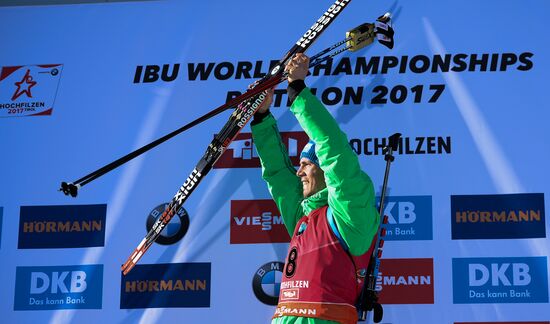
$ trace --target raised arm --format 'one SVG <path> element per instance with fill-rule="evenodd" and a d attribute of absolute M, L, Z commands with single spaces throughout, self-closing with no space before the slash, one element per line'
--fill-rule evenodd
<path fill-rule="evenodd" d="M 379 224 L 379 218 L 375 206 L 373 185 L 369 176 L 361 170 L 357 156 L 350 147 L 347 137 L 341 130 L 336 121 L 320 101 L 306 87 L 304 81 L 309 61 L 304 55 L 298 55 L 287 69 L 289 73 L 289 96 L 295 97 L 291 109 L 300 124 L 309 137 L 316 143 L 316 152 L 320 166 L 325 174 L 325 180 L 328 191 L 328 203 L 333 212 L 334 218 L 339 231 L 349 248 L 351 254 L 360 255 L 366 252 L 370 246 Z"/>
<path fill-rule="evenodd" d="M 282 142 L 278 128 L 274 117 L 270 114 L 268 109 L 271 101 L 272 91 L 263 103 L 251 124 L 253 139 L 261 161 L 262 167 L 262 177 L 267 182 L 269 190 L 283 218 L 284 223 L 291 237 L 295 227 L 299 218 L 303 216 L 302 208 L 300 204 L 302 200 L 302 186 L 290 159 L 287 152 L 287 149 Z"/>

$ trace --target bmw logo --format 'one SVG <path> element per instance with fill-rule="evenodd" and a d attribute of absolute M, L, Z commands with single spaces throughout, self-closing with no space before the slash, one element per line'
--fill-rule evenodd
<path fill-rule="evenodd" d="M 284 263 L 280 262 L 270 262 L 261 266 L 256 272 L 253 278 L 252 285 L 255 296 L 263 303 L 265 304 L 274 306 L 278 304 L 279 294 L 283 271 Z"/>
<path fill-rule="evenodd" d="M 182 239 L 185 235 L 188 229 L 189 225 L 189 216 L 186 210 L 182 206 L 177 213 L 177 217 L 174 216 L 171 220 L 169 224 L 168 223 L 155 241 L 157 243 L 163 245 L 170 245 L 176 243 Z M 167 207 L 169 203 L 163 203 L 154 208 L 149 214 L 147 218 L 146 227 L 147 231 L 150 231 L 156 220 L 160 217 Z"/>

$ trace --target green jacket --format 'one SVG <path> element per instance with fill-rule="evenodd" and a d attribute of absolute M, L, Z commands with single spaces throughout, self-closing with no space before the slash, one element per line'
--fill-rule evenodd
<path fill-rule="evenodd" d="M 327 205 L 331 207 L 337 227 L 351 254 L 356 256 L 364 254 L 370 246 L 379 225 L 379 217 L 376 209 L 373 185 L 369 176 L 361 170 L 357 156 L 349 144 L 347 137 L 339 128 L 336 121 L 323 105 L 306 87 L 298 95 L 291 106 L 291 110 L 306 133 L 316 144 L 316 153 L 325 176 L 326 188 L 304 200 L 302 192 L 302 184 L 288 156 L 286 147 L 282 143 L 275 119 L 272 115 L 268 115 L 259 123 L 251 125 L 253 139 L 262 164 L 262 175 L 279 210 L 289 233 L 292 237 L 296 225 L 299 219 L 313 210 Z M 288 317 L 274 319 L 273 323 L 332 323 L 334 322 L 308 318 Z"/>

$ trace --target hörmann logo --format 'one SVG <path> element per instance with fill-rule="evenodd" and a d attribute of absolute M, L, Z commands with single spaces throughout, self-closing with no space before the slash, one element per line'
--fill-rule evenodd
<path fill-rule="evenodd" d="M 453 258 L 453 299 L 455 304 L 502 303 L 544 303 L 548 301 L 547 257 L 510 257 L 498 258 Z"/>
<path fill-rule="evenodd" d="M 24 267 L 16 267 L 16 284 L 14 310 L 41 310 L 64 309 L 102 309 L 102 303 L 103 271 L 103 265 L 77 265 L 73 266 Z"/>
<path fill-rule="evenodd" d="M 221 156 L 214 166 L 214 168 L 256 168 L 260 167 L 260 161 L 255 147 L 254 147 L 251 133 L 240 133 Z M 299 164 L 299 154 L 309 140 L 308 136 L 303 132 L 281 132 L 281 137 L 283 142 L 287 148 L 292 163 L 296 166 Z"/>
<path fill-rule="evenodd" d="M 380 271 L 378 276 L 376 289 L 380 292 L 380 303 L 385 304 L 434 304 L 433 260 L 432 258 L 418 259 L 412 259 L 381 259 Z"/>
<path fill-rule="evenodd" d="M 388 241 L 407 240 L 432 240 L 433 236 L 432 221 L 432 196 L 388 196 L 385 202 L 384 214 L 388 216 L 388 224 L 386 224 L 386 235 L 384 239 Z M 376 201 L 379 202 L 379 196 Z"/>
<path fill-rule="evenodd" d="M 41 115 L 51 115 L 63 67 L 62 63 L 45 65 L 10 66 L 2 67 L 0 74 L 0 117 L 38 116 Z"/>
<path fill-rule="evenodd" d="M 18 248 L 23 249 L 46 248 L 74 248 L 104 246 L 105 234 L 106 204 L 98 204 L 96 205 L 68 205 L 46 206 L 21 206 L 20 211 L 20 215 Z"/>
<path fill-rule="evenodd" d="M 231 244 L 255 243 L 275 243 L 290 242 L 290 236 L 284 225 L 282 217 L 273 200 L 268 199 L 264 200 L 231 200 L 230 241 Z"/>
<path fill-rule="evenodd" d="M 210 307 L 211 275 L 211 263 L 174 263 L 167 264 L 137 265 L 131 272 L 126 275 L 121 275 L 121 290 L 120 309 L 147 308 L 182 307 Z"/>
<path fill-rule="evenodd" d="M 493 239 L 528 238 L 546 238 L 546 229 L 544 199 L 544 193 L 535 193 L 531 194 L 474 195 L 451 195 L 452 239 Z"/>

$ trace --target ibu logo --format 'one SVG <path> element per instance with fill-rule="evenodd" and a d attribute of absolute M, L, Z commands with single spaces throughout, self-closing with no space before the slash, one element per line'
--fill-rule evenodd
<path fill-rule="evenodd" d="M 179 72 L 180 64 L 163 64 L 162 66 L 156 65 L 137 66 L 135 71 L 133 83 L 153 83 L 159 81 L 159 77 L 163 82 L 170 82 L 175 81 L 177 77 Z"/>
<path fill-rule="evenodd" d="M 384 210 L 384 214 L 388 216 L 388 224 L 385 225 L 387 232 L 385 240 L 389 241 L 406 240 L 433 240 L 432 219 L 432 196 L 388 196 L 385 202 Z M 377 197 L 377 203 L 379 204 L 379 197 Z"/>
<path fill-rule="evenodd" d="M 15 310 L 40 310 L 63 309 L 101 309 L 102 305 L 102 293 L 103 265 L 82 265 L 80 266 L 27 267 L 17 267 L 16 274 Z"/>
<path fill-rule="evenodd" d="M 455 304 L 474 303 L 535 303 L 548 302 L 547 257 L 516 257 L 514 258 L 461 258 L 453 259 L 453 296 Z"/>

